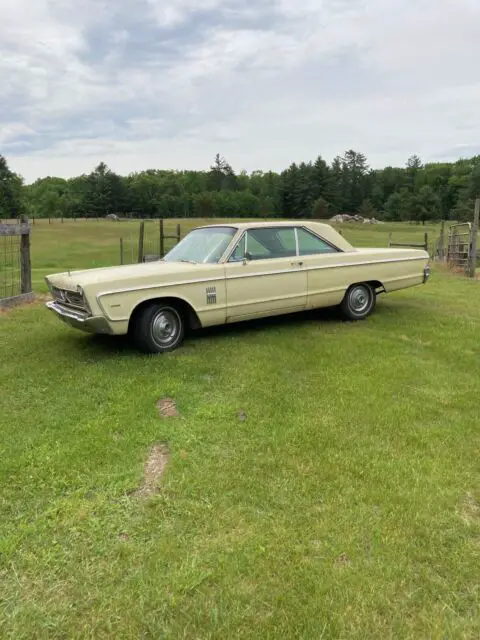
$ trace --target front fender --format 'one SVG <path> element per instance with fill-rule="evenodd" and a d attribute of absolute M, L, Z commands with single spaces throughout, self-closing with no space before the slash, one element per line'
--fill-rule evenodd
<path fill-rule="evenodd" d="M 202 326 L 209 326 L 225 322 L 226 316 L 226 294 L 224 277 L 218 279 L 189 283 L 180 287 L 174 285 L 157 285 L 129 290 L 108 290 L 97 293 L 96 301 L 106 318 L 113 322 L 122 321 L 129 321 L 136 308 L 140 305 L 150 301 L 155 301 L 165 299 L 177 299 L 192 309 Z"/>

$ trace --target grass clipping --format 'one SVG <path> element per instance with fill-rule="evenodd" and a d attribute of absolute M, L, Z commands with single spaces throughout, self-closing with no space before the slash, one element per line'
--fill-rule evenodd
<path fill-rule="evenodd" d="M 152 446 L 144 466 L 144 471 L 142 484 L 132 495 L 137 498 L 147 498 L 153 495 L 157 492 L 159 479 L 163 473 L 169 460 L 170 454 L 168 446 L 164 443 L 159 443 Z"/>

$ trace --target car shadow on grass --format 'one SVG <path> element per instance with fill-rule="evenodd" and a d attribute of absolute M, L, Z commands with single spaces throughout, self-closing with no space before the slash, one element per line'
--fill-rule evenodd
<path fill-rule="evenodd" d="M 220 344 L 222 340 L 229 340 L 233 338 L 254 337 L 264 334 L 268 337 L 269 332 L 274 333 L 284 329 L 286 336 L 291 334 L 293 330 L 305 328 L 310 325 L 329 327 L 356 324 L 344 319 L 336 307 L 331 308 L 317 309 L 288 314 L 221 325 L 187 332 L 184 344 L 176 350 L 168 354 L 168 357 L 184 356 L 195 351 L 197 344 L 216 342 Z M 89 335 L 80 333 L 72 329 L 62 336 L 61 341 L 64 345 L 66 351 L 74 352 L 76 357 L 85 361 L 105 360 L 105 358 L 132 357 L 144 358 L 159 356 L 144 354 L 138 351 L 128 336 Z M 399 313 L 413 312 L 417 315 L 421 310 L 407 299 L 393 304 L 385 304 L 380 300 L 372 318 L 381 317 L 388 324 L 395 321 Z M 58 347 L 60 342 L 57 335 L 56 339 Z M 368 323 L 370 319 L 363 321 Z"/>
<path fill-rule="evenodd" d="M 346 323 L 336 308 L 327 308 L 306 311 L 221 325 L 193 331 L 188 331 L 184 344 L 177 350 L 169 354 L 169 356 L 185 354 L 194 349 L 197 342 L 221 341 L 225 339 L 238 338 L 272 332 L 284 329 L 290 333 L 292 329 L 301 329 L 311 325 L 323 325 L 327 326 Z M 128 336 L 88 335 L 82 335 L 72 330 L 68 335 L 63 337 L 69 351 L 74 351 L 77 357 L 83 359 L 102 359 L 106 357 L 152 357 L 139 352 Z M 381 305 L 375 313 L 381 313 Z"/>
<path fill-rule="evenodd" d="M 247 334 L 268 332 L 274 330 L 282 329 L 301 328 L 313 324 L 324 324 L 341 323 L 342 319 L 337 309 L 331 308 L 326 309 L 318 309 L 264 318 L 260 318 L 210 327 L 191 332 L 189 336 L 190 339 L 211 339 L 236 337 L 240 337 Z"/>

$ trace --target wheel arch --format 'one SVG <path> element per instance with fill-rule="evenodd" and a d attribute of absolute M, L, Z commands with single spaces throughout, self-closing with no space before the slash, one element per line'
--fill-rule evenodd
<path fill-rule="evenodd" d="M 374 290 L 377 295 L 381 293 L 385 293 L 386 291 L 385 287 L 381 281 L 377 280 L 368 280 L 364 281 L 365 284 L 369 284 Z M 354 283 L 357 284 L 363 284 L 360 282 L 358 283 Z"/>
<path fill-rule="evenodd" d="M 197 313 L 190 303 L 184 299 L 176 296 L 163 296 L 161 297 L 154 297 L 140 301 L 132 310 L 128 322 L 128 331 L 130 332 L 132 325 L 139 313 L 152 304 L 169 304 L 177 309 L 177 311 L 181 312 L 185 319 L 185 324 L 188 329 L 197 329 L 202 327 L 201 323 Z"/>

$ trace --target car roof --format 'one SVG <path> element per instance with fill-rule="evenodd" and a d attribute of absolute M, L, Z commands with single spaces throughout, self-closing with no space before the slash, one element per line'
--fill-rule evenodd
<path fill-rule="evenodd" d="M 315 221 L 299 220 L 288 220 L 290 221 L 272 219 L 271 221 L 259 221 L 237 222 L 232 222 L 226 221 L 223 223 L 204 225 L 197 228 L 200 228 L 233 227 L 231 228 L 243 229 L 267 227 L 292 226 L 311 226 L 313 222 L 316 227 L 321 226 L 327 228 L 331 228 L 330 225 L 323 223 L 319 223 Z"/>
<path fill-rule="evenodd" d="M 230 222 L 228 221 L 221 223 L 199 227 L 197 229 L 229 227 L 239 230 L 257 229 L 260 228 L 303 226 L 312 231 L 341 250 L 346 251 L 350 251 L 354 250 L 351 244 L 337 231 L 329 224 L 315 221 L 317 220 L 277 220 L 274 219 L 267 221 Z"/>

